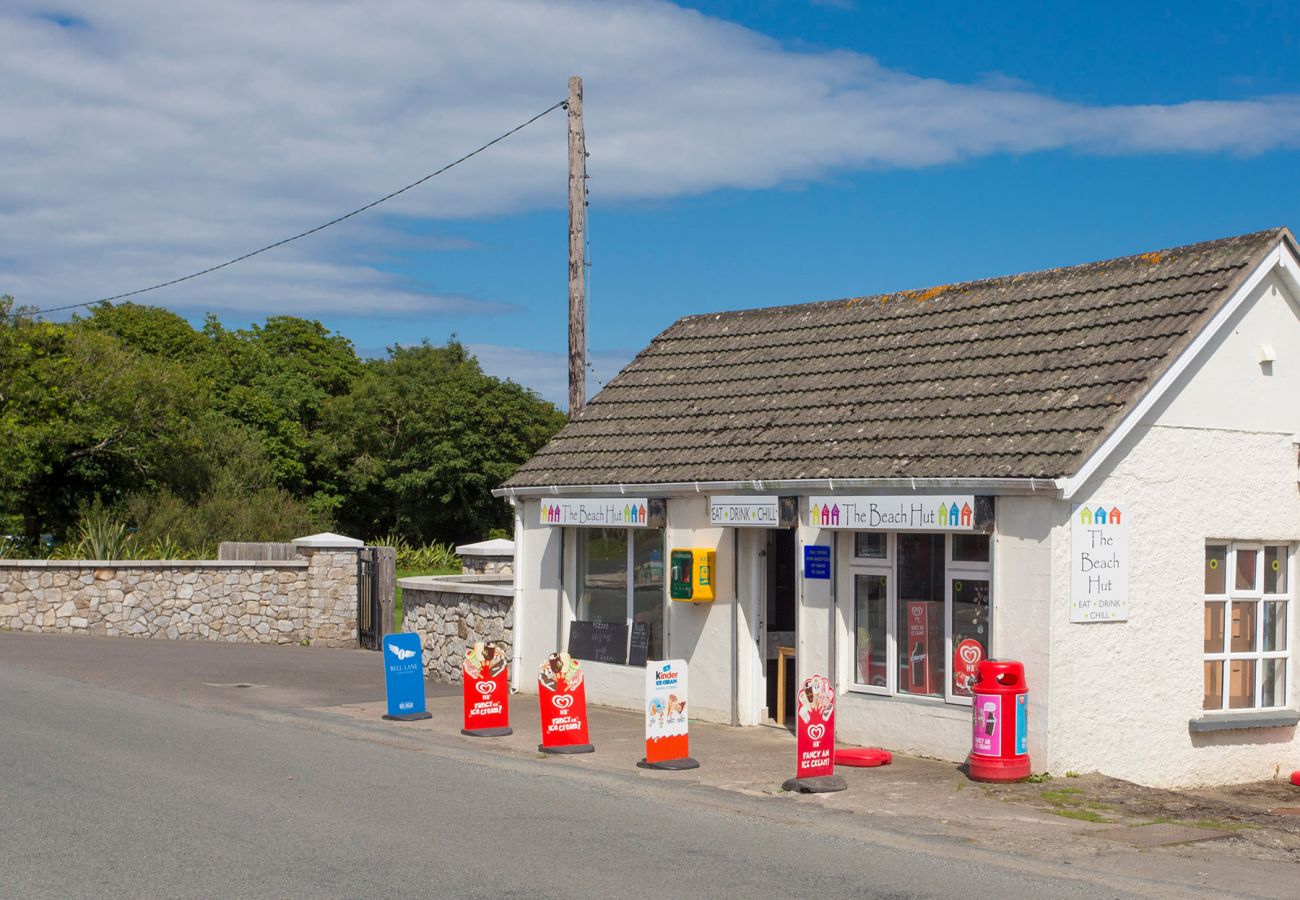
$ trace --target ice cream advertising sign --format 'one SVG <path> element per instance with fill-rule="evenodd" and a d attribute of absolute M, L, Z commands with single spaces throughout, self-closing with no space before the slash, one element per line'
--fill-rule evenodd
<path fill-rule="evenodd" d="M 655 763 L 684 758 L 689 756 L 687 708 L 687 666 L 684 660 L 651 661 L 646 668 L 646 762 Z"/>
<path fill-rule="evenodd" d="M 1130 564 L 1128 535 L 1129 509 L 1112 503 L 1094 501 L 1075 508 L 1072 514 L 1071 539 L 1071 622 L 1103 622 L 1124 621 L 1128 619 L 1128 576 Z"/>
<path fill-rule="evenodd" d="M 500 736 L 512 733 L 509 724 L 509 703 L 508 660 L 504 649 L 500 644 L 478 642 L 468 649 L 462 668 L 463 684 L 463 733 L 473 736 Z"/>
<path fill-rule="evenodd" d="M 589 752 L 595 749 L 589 744 L 587 715 L 583 677 L 578 661 L 566 653 L 551 653 L 539 669 L 539 703 L 542 731 L 542 743 L 539 749 L 545 752 Z"/>
<path fill-rule="evenodd" d="M 796 778 L 808 778 L 834 775 L 834 690 L 826 677 L 814 674 L 805 679 L 799 689 L 797 697 L 797 755 Z"/>

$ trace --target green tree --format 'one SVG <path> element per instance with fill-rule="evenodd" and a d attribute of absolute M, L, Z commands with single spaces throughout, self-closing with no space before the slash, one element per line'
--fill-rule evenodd
<path fill-rule="evenodd" d="M 5 299 L 0 313 L 0 509 L 21 517 L 26 537 L 34 541 L 44 530 L 62 534 L 75 522 L 78 508 L 97 497 L 112 505 L 129 494 L 156 485 L 160 471 L 174 458 L 175 436 L 186 431 L 191 418 L 203 404 L 191 374 L 178 364 L 144 356 L 123 346 L 113 334 L 72 324 L 43 323 L 13 313 L 11 300 Z"/>
<path fill-rule="evenodd" d="M 357 533 L 372 534 L 396 530 L 416 541 L 458 541 L 478 538 L 509 523 L 508 507 L 489 493 L 561 427 L 565 418 L 554 406 L 518 384 L 488 376 L 460 343 L 453 339 L 444 346 L 393 347 L 385 360 L 371 361 L 350 394 L 327 404 L 318 441 L 318 473 L 322 490 L 340 499 L 338 514 L 341 525 Z"/>

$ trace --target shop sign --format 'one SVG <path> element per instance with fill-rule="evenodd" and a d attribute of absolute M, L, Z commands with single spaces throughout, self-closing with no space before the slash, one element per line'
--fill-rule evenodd
<path fill-rule="evenodd" d="M 468 650 L 462 667 L 463 679 L 463 728 L 470 732 L 488 729 L 503 729 L 509 727 L 509 704 L 508 662 L 506 653 L 501 644 L 477 642 Z"/>
<path fill-rule="evenodd" d="M 687 699 L 687 663 L 683 660 L 652 661 L 646 668 L 646 763 L 656 763 L 689 757 L 688 740 Z"/>
<path fill-rule="evenodd" d="M 613 497 L 572 499 L 544 498 L 540 504 L 540 524 L 554 526 L 629 527 L 645 527 L 647 523 L 648 498 Z"/>
<path fill-rule="evenodd" d="M 822 545 L 804 545 L 804 578 L 809 579 L 829 580 L 831 576 L 831 547 Z"/>
<path fill-rule="evenodd" d="M 958 531 L 974 531 L 975 499 L 973 495 L 926 496 L 908 495 L 904 496 L 814 496 L 809 498 L 809 513 L 808 524 L 812 527 L 859 530 Z"/>
<path fill-rule="evenodd" d="M 588 727 L 583 676 L 578 662 L 567 653 L 552 653 L 539 669 L 539 704 L 541 715 L 543 747 L 561 747 L 588 744 Z"/>
<path fill-rule="evenodd" d="M 779 500 L 777 496 L 710 496 L 710 524 L 715 526 L 734 527 L 780 527 L 780 517 Z"/>
<path fill-rule="evenodd" d="M 426 702 L 421 643 L 419 634 L 412 632 L 384 635 L 382 640 L 388 717 L 411 717 L 426 713 Z"/>
<path fill-rule="evenodd" d="M 834 775 L 834 715 L 835 693 L 828 679 L 820 675 L 811 675 L 802 682 L 797 697 L 797 755 L 796 778 L 807 778 Z"/>
<path fill-rule="evenodd" d="M 1075 507 L 1072 514 L 1071 539 L 1071 622 L 1093 622 L 1124 621 L 1128 619 L 1128 586 L 1130 562 L 1128 537 L 1129 509 L 1115 504 L 1096 501 Z"/>

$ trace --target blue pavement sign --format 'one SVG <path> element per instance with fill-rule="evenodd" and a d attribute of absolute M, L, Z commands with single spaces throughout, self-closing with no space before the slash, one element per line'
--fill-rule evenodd
<path fill-rule="evenodd" d="M 396 634 L 384 635 L 382 644 L 388 712 L 384 719 L 405 720 L 425 719 L 432 717 L 426 710 L 425 684 L 424 679 L 420 638 L 418 634 L 407 632 Z"/>
<path fill-rule="evenodd" d="M 831 550 L 830 546 L 814 545 L 805 545 L 804 550 L 804 578 L 809 579 L 831 579 Z"/>

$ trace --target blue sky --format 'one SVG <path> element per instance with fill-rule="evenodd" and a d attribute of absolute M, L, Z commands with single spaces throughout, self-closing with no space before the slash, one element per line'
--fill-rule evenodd
<path fill-rule="evenodd" d="M 1150 4 L 870 4 L 858 2 L 516 3 L 385 4 L 351 20 L 353 4 L 265 8 L 232 2 L 228 17 L 163 24 L 150 0 L 132 0 L 107 17 L 95 4 L 21 5 L 0 14 L 0 33 L 19 34 L 0 54 L 23 89 L 0 101 L 0 113 L 21 126 L 0 139 L 21 177 L 0 191 L 0 233 L 25 237 L 0 250 L 0 290 L 42 306 L 116 293 L 202 267 L 311 226 L 424 174 L 562 97 L 566 73 L 586 78 L 590 188 L 592 393 L 653 336 L 683 314 L 871 294 L 1075 263 L 1300 222 L 1290 178 L 1300 150 L 1300 76 L 1295 65 L 1300 14 L 1282 3 Z M 198 319 L 210 309 L 231 325 L 282 312 L 319 318 L 365 351 L 457 334 L 491 370 L 563 401 L 567 297 L 563 114 L 555 112 L 515 138 L 360 221 L 352 220 L 281 254 L 141 298 Z M 566 41 L 573 28 L 589 30 L 577 51 Z"/>

